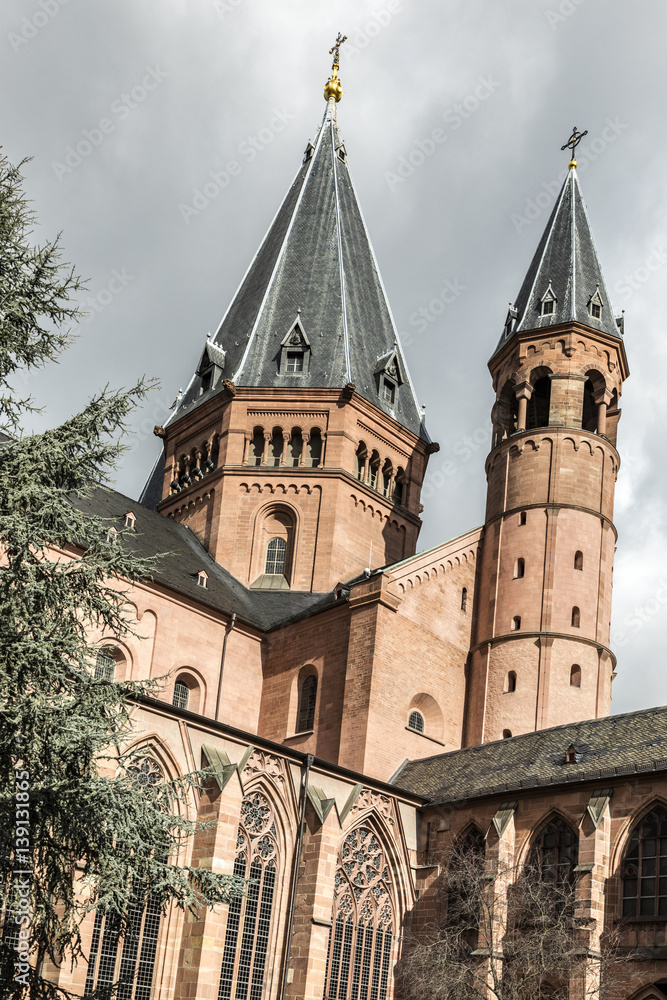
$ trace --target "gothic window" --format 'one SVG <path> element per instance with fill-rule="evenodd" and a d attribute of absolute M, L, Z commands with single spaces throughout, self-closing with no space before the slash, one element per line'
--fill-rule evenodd
<path fill-rule="evenodd" d="M 249 460 L 248 464 L 252 466 L 259 466 L 262 462 L 264 450 L 264 437 L 263 428 L 255 426 L 249 450 Z"/>
<path fill-rule="evenodd" d="M 287 549 L 287 544 L 285 539 L 277 537 L 271 539 L 267 546 L 265 568 L 264 573 L 271 575 L 284 575 Z"/>
<path fill-rule="evenodd" d="M 458 930 L 461 942 L 466 944 L 469 949 L 474 950 L 478 946 L 480 918 L 482 914 L 483 903 L 466 873 L 471 862 L 477 870 L 484 868 L 486 849 L 484 836 L 477 827 L 472 827 L 456 841 L 449 876 L 449 889 L 446 900 L 446 923 L 453 929 Z"/>
<path fill-rule="evenodd" d="M 98 651 L 95 664 L 94 679 L 99 680 L 114 681 L 116 663 L 115 658 L 110 647 L 104 647 Z"/>
<path fill-rule="evenodd" d="M 177 680 L 174 686 L 173 700 L 172 701 L 173 705 L 182 709 L 187 709 L 189 700 L 190 691 L 188 686 L 183 680 Z"/>
<path fill-rule="evenodd" d="M 408 728 L 423 735 L 425 729 L 425 723 L 423 715 L 418 710 L 413 710 L 410 714 L 408 722 Z"/>
<path fill-rule="evenodd" d="M 505 693 L 512 693 L 516 691 L 516 687 L 517 677 L 515 671 L 509 671 L 507 676 L 505 688 Z"/>
<path fill-rule="evenodd" d="M 576 606 L 572 608 L 571 623 L 572 627 L 580 628 L 580 609 Z"/>
<path fill-rule="evenodd" d="M 580 551 L 576 551 L 574 559 L 574 570 L 583 570 L 583 553 Z"/>
<path fill-rule="evenodd" d="M 387 859 L 377 837 L 369 826 L 361 826 L 348 834 L 343 842 L 339 865 L 335 879 L 336 889 L 327 960 L 327 970 L 324 1000 L 387 1000 L 389 979 L 391 971 L 394 933 L 394 918 L 391 897 L 391 879 Z"/>
<path fill-rule="evenodd" d="M 261 1000 L 264 996 L 264 979 L 268 956 L 270 931 L 278 868 L 277 834 L 272 807 L 266 797 L 260 791 L 253 791 L 243 800 L 237 842 L 237 849 L 233 875 L 250 880 L 245 897 L 234 897 L 229 906 L 228 919 L 222 961 L 218 1000 Z"/>
<path fill-rule="evenodd" d="M 313 467 L 320 467 L 322 456 L 322 438 L 320 428 L 313 428 L 310 433 L 307 450 L 307 454 L 306 465 Z"/>
<path fill-rule="evenodd" d="M 313 730 L 314 726 L 318 681 L 316 676 L 311 674 L 304 679 L 301 686 L 297 726 L 297 732 L 304 732 Z"/>
<path fill-rule="evenodd" d="M 661 806 L 655 806 L 636 827 L 628 844 L 623 861 L 621 872 L 623 881 L 623 917 L 646 917 L 667 918 L 667 810 Z"/>
<path fill-rule="evenodd" d="M 578 862 L 578 841 L 576 832 L 560 817 L 556 817 L 545 826 L 539 835 L 531 851 L 529 863 L 539 875 L 541 880 L 559 887 L 573 880 L 574 870 Z"/>
<path fill-rule="evenodd" d="M 525 574 L 525 562 L 523 558 L 518 558 L 515 567 L 514 578 L 517 579 L 523 578 Z"/>
<path fill-rule="evenodd" d="M 461 594 L 461 606 L 460 604 L 461 611 L 465 612 L 467 611 L 467 607 L 468 593 L 467 588 L 463 587 Z"/>
<path fill-rule="evenodd" d="M 113 985 L 117 986 L 114 996 L 121 1000 L 152 1000 L 152 984 L 160 925 L 161 905 L 157 898 L 147 895 L 139 886 L 133 893 L 127 915 L 126 928 L 122 934 L 120 916 L 112 912 L 103 915 L 99 910 L 96 914 L 90 948 L 84 997 L 90 996 L 96 991 L 112 990 Z M 127 769 L 142 786 L 157 785 L 164 781 L 163 771 L 152 757 L 138 759 Z"/>
<path fill-rule="evenodd" d="M 582 676 L 581 667 L 577 664 L 573 664 L 571 668 L 570 675 L 570 685 L 574 687 L 581 687 L 581 682 Z"/>

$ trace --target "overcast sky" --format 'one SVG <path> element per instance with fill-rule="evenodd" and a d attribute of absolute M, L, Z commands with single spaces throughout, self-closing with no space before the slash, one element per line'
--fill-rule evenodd
<path fill-rule="evenodd" d="M 337 112 L 350 166 L 431 436 L 442 444 L 426 481 L 421 548 L 430 547 L 482 522 L 493 394 L 486 364 L 541 234 L 568 160 L 560 150 L 574 124 L 589 131 L 579 153 L 581 183 L 614 309 L 626 309 L 626 340 L 631 372 L 623 397 L 619 440 L 622 462 L 616 497 L 617 550 L 612 638 L 619 660 L 613 711 L 627 711 L 667 702 L 667 476 L 664 446 L 666 342 L 664 307 L 667 279 L 667 143 L 665 125 L 667 6 L 663 0 L 439 0 L 341 0 L 336 4 L 287 0 L 3 0 L 0 141 L 11 160 L 31 155 L 25 184 L 41 223 L 40 239 L 62 230 L 66 256 L 89 280 L 91 316 L 62 360 L 28 381 L 44 413 L 33 429 L 55 424 L 79 408 L 102 385 L 125 386 L 146 372 L 162 383 L 140 414 L 116 487 L 136 498 L 157 452 L 152 426 L 164 422 L 178 387 L 186 385 L 208 332 L 214 331 L 301 161 L 303 149 L 321 121 L 331 45 L 339 29 L 348 34 L 340 71 L 345 94 Z"/>

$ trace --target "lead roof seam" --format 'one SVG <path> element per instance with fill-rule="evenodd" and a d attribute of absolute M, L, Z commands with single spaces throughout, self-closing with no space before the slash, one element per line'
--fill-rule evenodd
<path fill-rule="evenodd" d="M 576 200 L 575 195 L 576 193 L 575 184 L 577 180 L 576 168 L 572 168 L 573 172 L 573 176 L 571 202 L 571 252 L 572 274 L 571 309 L 571 321 L 576 321 L 576 217 L 575 213 L 576 207 Z"/>
<path fill-rule="evenodd" d="M 352 382 L 351 363 L 350 357 L 349 336 L 347 321 L 347 311 L 345 277 L 342 238 L 342 223 L 340 209 L 336 160 L 333 118 L 330 123 L 331 137 L 331 150 L 335 197 L 337 240 L 339 259 L 339 271 L 340 279 L 345 358 L 348 383 Z"/>
<path fill-rule="evenodd" d="M 517 327 L 517 333 L 521 328 L 525 329 L 524 324 L 533 296 L 538 278 L 540 274 L 547 248 L 549 246 L 552 233 L 569 180 L 569 176 L 562 187 L 557 207 L 553 215 L 553 222 L 545 243 L 540 260 L 536 269 L 534 280 L 527 298 L 524 313 Z"/>
<path fill-rule="evenodd" d="M 601 265 L 594 234 L 592 230 L 584 197 L 577 178 L 577 186 L 584 216 L 594 255 L 595 262 L 601 282 L 601 289 L 605 296 L 610 310 L 610 319 L 612 328 L 616 326 L 614 318 L 615 311 L 612 305 L 611 298 L 608 291 L 603 271 Z M 620 338 L 620 333 L 618 332 L 611 334 Z"/>
<path fill-rule="evenodd" d="M 321 127 L 316 146 L 312 156 L 297 199 L 293 209 L 289 224 L 286 231 L 261 303 L 240 364 L 233 376 L 232 381 L 236 381 L 243 370 L 270 292 L 273 286 L 278 269 L 282 261 L 289 238 L 314 165 L 325 129 Z"/>
<path fill-rule="evenodd" d="M 407 381 L 410 387 L 415 405 L 419 415 L 419 404 L 412 380 L 399 338 L 390 302 L 386 290 L 365 219 L 362 207 L 355 188 L 351 175 L 348 170 L 349 181 L 359 213 L 379 284 L 384 298 L 398 349 Z M 425 427 L 425 421 L 421 425 Z"/>

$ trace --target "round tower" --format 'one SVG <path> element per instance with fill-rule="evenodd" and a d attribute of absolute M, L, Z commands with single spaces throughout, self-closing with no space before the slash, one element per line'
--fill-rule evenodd
<path fill-rule="evenodd" d="M 620 320 L 615 320 L 597 257 L 573 161 L 514 307 L 510 308 L 502 338 L 489 364 L 497 399 L 492 411 L 493 446 L 487 460 L 487 506 L 476 594 L 476 618 L 469 664 L 466 742 L 473 744 L 608 714 L 615 660 L 609 646 L 613 561 L 617 534 L 612 520 L 615 482 L 620 462 L 616 444 L 619 399 L 628 370 Z"/>

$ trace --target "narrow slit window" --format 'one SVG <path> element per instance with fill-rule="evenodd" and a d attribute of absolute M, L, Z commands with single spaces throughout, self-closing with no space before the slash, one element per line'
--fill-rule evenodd
<path fill-rule="evenodd" d="M 316 675 L 309 675 L 304 680 L 301 687 L 297 727 L 297 732 L 306 732 L 314 729 L 318 681 Z"/>
<path fill-rule="evenodd" d="M 574 570 L 583 570 L 583 553 L 580 551 L 576 551 L 574 559 Z"/>
<path fill-rule="evenodd" d="M 527 515 L 525 511 L 521 511 L 523 512 L 520 512 L 520 518 L 519 522 L 520 526 L 522 526 L 526 525 L 527 519 Z"/>
<path fill-rule="evenodd" d="M 467 607 L 468 593 L 467 588 L 463 587 L 461 594 L 461 611 L 465 612 L 467 611 Z"/>
<path fill-rule="evenodd" d="M 517 679 L 515 671 L 510 671 L 507 676 L 505 689 L 507 693 L 512 693 L 516 691 L 516 685 Z"/>
<path fill-rule="evenodd" d="M 581 682 L 582 676 L 581 667 L 577 664 L 573 664 L 571 668 L 570 675 L 570 685 L 577 688 L 581 687 Z"/>
<path fill-rule="evenodd" d="M 512 618 L 511 629 L 512 631 L 521 630 L 521 616 L 516 616 Z"/>
<path fill-rule="evenodd" d="M 514 579 L 519 579 L 523 578 L 525 574 L 525 560 L 522 558 L 518 558 L 515 567 Z"/>
<path fill-rule="evenodd" d="M 572 607 L 571 623 L 572 627 L 580 628 L 580 620 L 581 616 L 579 607 Z"/>

